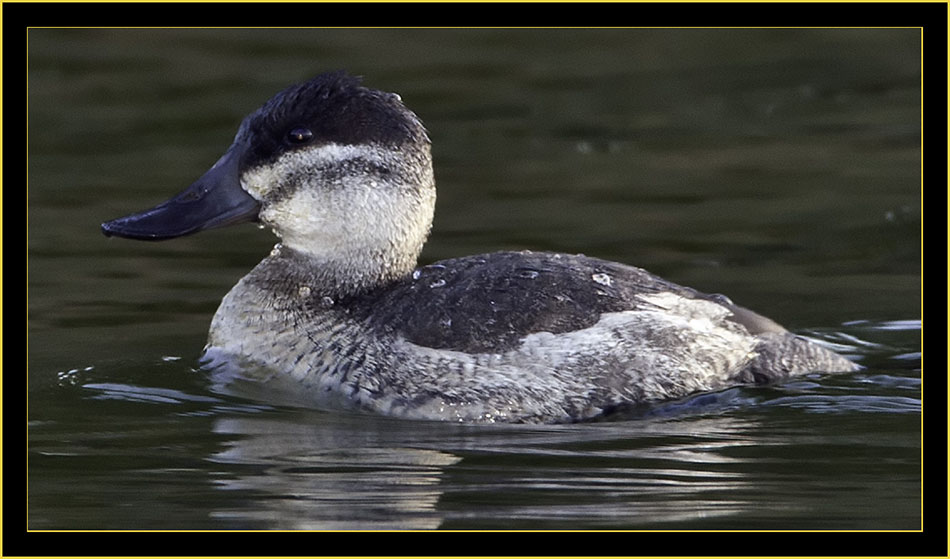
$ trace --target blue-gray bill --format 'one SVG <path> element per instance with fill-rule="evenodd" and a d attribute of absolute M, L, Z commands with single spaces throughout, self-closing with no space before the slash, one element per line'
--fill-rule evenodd
<path fill-rule="evenodd" d="M 157 241 L 179 237 L 218 227 L 256 219 L 261 205 L 240 187 L 239 172 L 241 150 L 232 148 L 210 169 L 189 187 L 174 197 L 150 209 L 103 223 L 101 229 L 106 236 L 115 236 L 139 240 Z"/>

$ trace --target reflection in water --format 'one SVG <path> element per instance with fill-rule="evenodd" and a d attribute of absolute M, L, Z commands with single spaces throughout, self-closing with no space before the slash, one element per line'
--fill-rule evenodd
<path fill-rule="evenodd" d="M 465 426 L 296 411 L 285 417 L 242 417 L 217 420 L 215 433 L 236 436 L 227 449 L 212 455 L 211 461 L 249 467 L 236 476 L 219 482 L 220 490 L 240 490 L 256 496 L 248 507 L 214 511 L 215 518 L 272 529 L 433 529 L 458 521 L 495 529 L 509 527 L 507 523 L 565 523 L 564 529 L 579 521 L 617 528 L 733 515 L 748 509 L 751 503 L 734 496 L 751 492 L 752 478 L 743 472 L 741 449 L 754 443 L 742 435 L 755 427 L 748 421 L 726 417 L 686 420 L 656 420 L 563 426 Z M 356 430 L 353 422 L 365 422 L 364 429 Z"/>
<path fill-rule="evenodd" d="M 351 431 L 271 419 L 251 418 L 226 419 L 216 422 L 216 433 L 242 435 L 226 450 L 215 454 L 211 459 L 222 463 L 258 465 L 264 468 L 220 482 L 220 489 L 249 491 L 259 496 L 253 508 L 241 510 L 220 510 L 212 513 L 215 517 L 240 522 L 261 523 L 268 529 L 313 530 L 372 529 L 436 529 L 442 521 L 435 508 L 441 493 L 439 486 L 444 467 L 458 462 L 460 458 L 440 451 L 402 447 L 385 447 L 385 441 L 372 435 L 355 442 Z"/>

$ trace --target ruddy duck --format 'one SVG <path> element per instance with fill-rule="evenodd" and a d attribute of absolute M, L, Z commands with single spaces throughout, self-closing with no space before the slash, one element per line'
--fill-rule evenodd
<path fill-rule="evenodd" d="M 416 268 L 418 257 L 431 228 L 436 196 L 429 139 L 421 121 L 393 94 L 365 88 L 358 79 L 338 71 L 285 89 L 243 120 L 231 146 L 214 166 L 183 192 L 152 209 L 102 224 L 105 235 L 148 240 L 168 239 L 248 220 L 270 226 L 281 242 L 225 296 L 212 321 L 203 359 L 208 367 L 228 366 L 255 372 L 252 377 L 278 379 L 318 407 L 361 410 L 401 417 L 476 422 L 571 422 L 601 417 L 615 410 L 743 384 L 768 383 L 811 372 L 855 371 L 854 363 L 725 298 L 673 284 L 636 267 L 578 255 L 530 252 L 506 252 L 456 258 Z"/>

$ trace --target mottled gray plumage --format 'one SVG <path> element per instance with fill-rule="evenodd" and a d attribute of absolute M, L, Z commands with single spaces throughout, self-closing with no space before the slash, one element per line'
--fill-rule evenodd
<path fill-rule="evenodd" d="M 244 220 L 257 220 L 273 229 L 282 242 L 225 296 L 212 322 L 204 360 L 208 367 L 282 391 L 315 406 L 375 412 L 403 417 L 460 421 L 563 422 L 597 418 L 618 409 L 746 383 L 766 383 L 806 373 L 855 370 L 853 363 L 720 295 L 709 295 L 663 280 L 639 268 L 584 256 L 530 252 L 504 252 L 452 259 L 414 268 L 431 224 L 436 196 L 428 138 L 418 118 L 395 95 L 367 89 L 345 74 L 335 72 L 286 89 L 246 118 L 223 158 L 188 190 L 152 210 L 103 224 L 105 234 L 144 239 L 163 239 Z"/>

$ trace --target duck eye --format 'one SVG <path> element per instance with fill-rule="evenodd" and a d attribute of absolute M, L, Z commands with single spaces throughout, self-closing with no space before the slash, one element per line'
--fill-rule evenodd
<path fill-rule="evenodd" d="M 295 144 L 303 144 L 309 141 L 314 136 L 310 129 L 303 127 L 295 127 L 288 134 L 288 142 Z"/>

